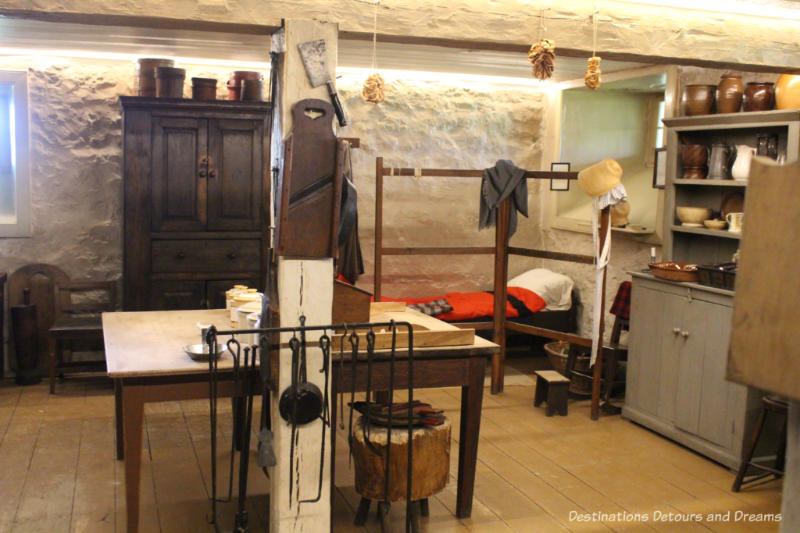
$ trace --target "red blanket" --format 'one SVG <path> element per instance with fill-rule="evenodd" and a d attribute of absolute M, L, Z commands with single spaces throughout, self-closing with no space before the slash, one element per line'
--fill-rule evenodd
<path fill-rule="evenodd" d="M 417 303 L 425 303 L 444 298 L 454 309 L 447 313 L 436 315 L 438 319 L 451 322 L 493 316 L 494 295 L 487 292 L 480 292 L 462 293 L 456 292 L 440 296 L 417 298 L 382 298 L 383 301 L 401 301 L 409 305 Z M 529 290 L 518 287 L 508 287 L 508 294 L 520 300 L 532 312 L 538 312 L 546 306 L 546 302 L 537 294 Z M 507 301 L 506 306 L 506 318 L 514 318 L 519 316 L 519 312 Z"/>

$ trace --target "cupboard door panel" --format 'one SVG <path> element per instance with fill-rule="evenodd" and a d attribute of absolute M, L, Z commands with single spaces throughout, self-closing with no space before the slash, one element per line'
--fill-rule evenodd
<path fill-rule="evenodd" d="M 657 333 L 663 329 L 662 318 L 662 306 L 663 294 L 653 290 L 634 285 L 632 296 L 630 323 L 628 374 L 626 389 L 626 402 L 640 410 L 655 414 L 658 408 L 658 390 L 660 379 L 660 338 Z"/>
<path fill-rule="evenodd" d="M 208 230 L 259 230 L 261 225 L 262 188 L 263 122 L 251 120 L 212 120 L 209 124 L 209 153 L 211 157 L 209 169 L 208 190 L 209 197 L 208 210 Z"/>
<path fill-rule="evenodd" d="M 205 166 L 200 162 L 200 158 L 206 155 L 207 141 L 207 121 L 202 119 L 159 117 L 155 117 L 153 121 L 152 196 L 152 217 L 151 230 L 156 231 L 196 231 L 205 229 L 207 216 L 207 193 L 205 173 Z"/>
<path fill-rule="evenodd" d="M 686 297 L 665 293 L 660 293 L 659 307 L 662 313 L 663 318 L 658 330 L 660 360 L 656 363 L 660 366 L 660 376 L 659 389 L 657 394 L 658 402 L 657 412 L 659 417 L 671 422 L 675 422 L 676 412 L 676 392 L 679 386 L 679 371 L 682 351 L 684 340 L 680 334 L 684 326 L 684 314 L 687 301 Z"/>
<path fill-rule="evenodd" d="M 732 321 L 732 307 L 704 304 L 708 309 L 704 334 L 706 338 L 705 351 L 702 370 L 702 379 L 701 407 L 698 434 L 705 439 L 729 449 L 732 445 L 733 430 L 730 418 L 727 414 L 729 403 L 729 398 L 739 386 L 726 380 L 727 357 L 729 344 L 730 328 Z"/>
<path fill-rule="evenodd" d="M 676 389 L 676 404 L 675 423 L 677 427 L 693 434 L 698 434 L 701 406 L 702 389 L 704 377 L 703 373 L 704 357 L 708 335 L 706 320 L 709 312 L 713 311 L 711 304 L 697 300 L 686 301 L 684 310 L 679 353 L 678 385 Z"/>
<path fill-rule="evenodd" d="M 151 309 L 164 310 L 179 310 L 200 309 L 205 307 L 205 281 L 183 280 L 156 280 L 151 282 L 150 299 Z"/>

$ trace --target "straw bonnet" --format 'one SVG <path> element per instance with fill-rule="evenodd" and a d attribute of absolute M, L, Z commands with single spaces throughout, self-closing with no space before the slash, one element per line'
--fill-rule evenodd
<path fill-rule="evenodd" d="M 588 195 L 592 197 L 597 197 L 609 192 L 616 186 L 621 184 L 621 179 L 623 172 L 622 167 L 614 159 L 605 159 L 578 172 L 578 183 L 581 189 Z"/>

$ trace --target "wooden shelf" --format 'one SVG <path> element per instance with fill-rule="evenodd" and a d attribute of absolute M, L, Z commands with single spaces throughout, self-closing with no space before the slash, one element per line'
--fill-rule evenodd
<path fill-rule="evenodd" d="M 671 181 L 677 186 L 679 185 L 684 186 L 715 186 L 730 187 L 747 188 L 747 181 L 742 181 L 730 179 L 675 179 Z"/>
<path fill-rule="evenodd" d="M 732 232 L 725 230 L 714 230 L 703 227 L 702 228 L 692 227 L 688 227 L 680 225 L 673 225 L 670 229 L 674 232 L 695 234 L 713 237 L 719 237 L 739 240 L 741 236 L 741 233 Z"/>

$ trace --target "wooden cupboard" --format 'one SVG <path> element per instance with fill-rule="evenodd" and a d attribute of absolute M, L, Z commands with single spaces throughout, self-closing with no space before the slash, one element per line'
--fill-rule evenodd
<path fill-rule="evenodd" d="M 762 392 L 725 380 L 733 303 L 732 292 L 691 283 L 675 283 L 658 279 L 644 273 L 633 273 L 626 397 L 622 415 L 732 468 L 738 467 L 745 441 L 749 438 L 760 406 Z"/>
<path fill-rule="evenodd" d="M 238 283 L 263 288 L 269 235 L 269 120 L 271 105 L 265 102 L 249 102 L 176 100 L 134 97 L 120 97 L 123 109 L 124 183 L 124 213 L 123 307 L 127 310 L 163 309 L 190 309 L 224 307 L 224 291 Z"/>

